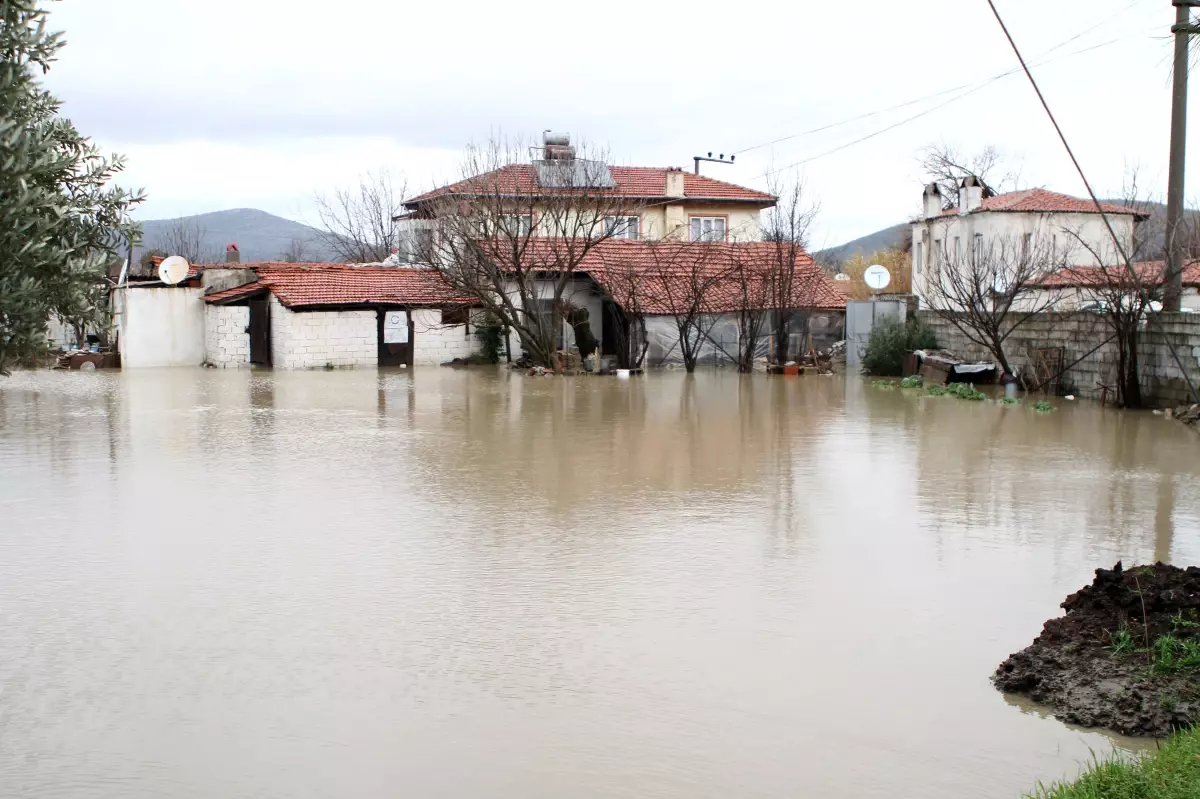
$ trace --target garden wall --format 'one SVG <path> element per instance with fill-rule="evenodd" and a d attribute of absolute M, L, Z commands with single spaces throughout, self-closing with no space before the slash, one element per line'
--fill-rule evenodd
<path fill-rule="evenodd" d="M 1061 380 L 1061 393 L 1072 393 L 1080 397 L 1099 399 L 1102 393 L 1098 384 L 1115 385 L 1117 354 L 1114 342 L 1103 343 L 1112 335 L 1102 316 L 1086 313 L 1045 313 L 1037 315 L 1015 330 L 1007 340 L 1005 352 L 1013 368 L 1033 373 L 1031 350 L 1055 347 L 1064 348 L 1064 365 L 1070 365 Z M 1174 406 L 1190 400 L 1183 370 L 1175 362 L 1167 343 L 1169 339 L 1193 384 L 1200 388 L 1200 314 L 1165 314 L 1158 314 L 1141 336 L 1139 356 L 1146 402 L 1159 406 Z M 971 342 L 948 321 L 929 311 L 921 311 L 918 315 L 936 334 L 940 346 L 965 359 L 992 360 L 985 348 Z"/>

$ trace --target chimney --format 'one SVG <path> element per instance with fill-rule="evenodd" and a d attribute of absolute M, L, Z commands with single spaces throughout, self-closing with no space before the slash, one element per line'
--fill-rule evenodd
<path fill-rule="evenodd" d="M 962 180 L 960 191 L 959 214 L 966 214 L 981 208 L 984 194 L 984 187 L 982 181 L 975 176 L 971 175 Z"/>
<path fill-rule="evenodd" d="M 936 182 L 925 185 L 923 193 L 923 215 L 925 219 L 935 218 L 941 215 L 943 210 L 943 199 L 940 187 Z"/>
<path fill-rule="evenodd" d="M 236 243 L 231 243 L 227 245 L 225 259 L 226 263 L 240 263 L 240 252 Z"/>
<path fill-rule="evenodd" d="M 685 196 L 684 185 L 684 174 L 682 168 L 675 167 L 667 169 L 666 173 L 665 190 L 664 196 L 674 198 L 681 198 Z"/>

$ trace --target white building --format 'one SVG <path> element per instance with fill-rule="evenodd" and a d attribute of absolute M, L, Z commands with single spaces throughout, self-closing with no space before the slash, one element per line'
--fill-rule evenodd
<path fill-rule="evenodd" d="M 912 279 L 913 292 L 928 306 L 937 268 L 963 268 L 975 254 L 992 251 L 1035 252 L 1045 259 L 1048 270 L 1069 267 L 1108 267 L 1121 265 L 1121 258 L 1101 215 L 1092 202 L 1040 188 L 995 195 L 976 178 L 966 178 L 960 188 L 961 205 L 949 208 L 937 183 L 924 187 L 921 217 L 913 222 Z M 1133 245 L 1135 226 L 1144 216 L 1127 207 L 1103 202 L 1104 213 L 1126 250 Z M 1063 296 L 1064 305 L 1075 301 L 1074 296 Z"/>

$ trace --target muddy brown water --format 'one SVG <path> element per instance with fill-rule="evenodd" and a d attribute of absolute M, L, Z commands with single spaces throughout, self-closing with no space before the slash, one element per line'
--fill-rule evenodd
<path fill-rule="evenodd" d="M 428 369 L 406 372 L 259 373 L 183 370 L 106 373 L 21 373 L 0 382 L 0 795 L 67 798 L 204 797 L 1016 797 L 1039 781 L 1068 776 L 1113 738 L 1068 727 L 993 690 L 987 678 L 1004 656 L 1027 645 L 1065 595 L 1117 560 L 1200 563 L 1200 438 L 1164 418 L 1069 404 L 1053 415 L 943 398 L 921 399 L 843 379 L 656 374 L 626 382 Z"/>

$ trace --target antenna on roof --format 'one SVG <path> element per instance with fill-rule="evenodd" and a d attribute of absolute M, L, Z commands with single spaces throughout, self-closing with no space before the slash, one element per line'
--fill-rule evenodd
<path fill-rule="evenodd" d="M 713 154 L 710 150 L 706 156 L 693 156 L 695 166 L 694 170 L 695 174 L 700 175 L 700 164 L 702 161 L 726 164 L 733 164 L 736 156 L 731 154 L 726 161 L 726 155 L 722 153 L 714 159 Z"/>

